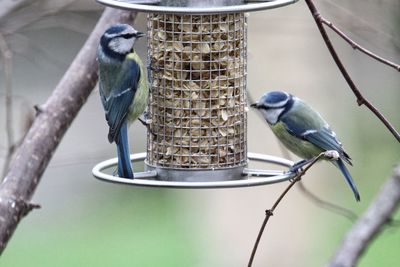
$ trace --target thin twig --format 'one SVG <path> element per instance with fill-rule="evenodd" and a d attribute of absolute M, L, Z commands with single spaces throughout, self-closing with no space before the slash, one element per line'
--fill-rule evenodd
<path fill-rule="evenodd" d="M 5 124 L 7 139 L 7 147 L 6 158 L 3 166 L 2 177 L 4 177 L 8 169 L 8 167 L 15 149 L 14 138 L 14 134 L 12 122 L 13 120 L 13 107 L 12 84 L 12 57 L 13 57 L 11 49 L 10 50 L 7 43 L 2 33 L 0 33 L 0 51 L 4 60 L 4 64 L 5 88 Z"/>
<path fill-rule="evenodd" d="M 248 267 L 251 267 L 254 260 L 255 254 L 257 250 L 258 246 L 267 223 L 268 223 L 269 219 L 273 214 L 273 212 L 283 198 L 287 193 L 294 185 L 295 183 L 301 179 L 300 176 L 296 176 L 285 190 L 280 196 L 274 204 L 272 208 L 265 211 L 266 215 L 263 222 L 261 226 L 254 245 L 253 248 L 248 264 Z"/>
<path fill-rule="evenodd" d="M 326 31 L 323 25 L 322 21 L 322 17 L 312 0 L 305 0 L 312 14 L 320 32 L 327 47 L 331 55 L 342 74 L 357 99 L 358 106 L 364 105 L 372 112 L 374 113 L 377 118 L 381 121 L 397 140 L 400 143 L 400 135 L 394 127 L 378 109 L 368 100 L 364 97 L 351 78 L 347 71 L 336 52 Z"/>
<path fill-rule="evenodd" d="M 248 267 L 251 267 L 258 247 L 260 241 L 265 228 L 269 220 L 269 219 L 273 214 L 273 213 L 279 204 L 294 185 L 296 182 L 300 181 L 302 176 L 308 171 L 310 167 L 314 165 L 317 161 L 323 157 L 329 157 L 329 151 L 321 153 L 318 156 L 314 157 L 312 161 L 294 177 L 289 185 L 281 194 L 278 198 L 273 205 L 271 209 L 266 210 L 266 215 L 258 234 L 248 263 Z"/>
<path fill-rule="evenodd" d="M 348 43 L 353 47 L 351 48 L 358 50 L 363 53 L 380 62 L 393 68 L 398 71 L 400 71 L 400 65 L 399 65 L 384 58 L 374 53 L 363 47 L 354 41 L 349 37 L 341 30 L 337 27 L 330 21 L 321 16 L 320 15 L 320 19 L 322 23 L 326 25 L 330 28 L 346 41 Z"/>

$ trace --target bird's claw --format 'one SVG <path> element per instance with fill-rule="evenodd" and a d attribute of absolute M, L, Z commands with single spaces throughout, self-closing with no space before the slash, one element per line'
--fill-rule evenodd
<path fill-rule="evenodd" d="M 158 66 L 154 66 L 153 62 L 149 64 L 148 64 L 147 68 L 149 72 L 150 70 L 156 72 L 157 72 L 157 73 L 161 71 L 161 68 Z"/>
<path fill-rule="evenodd" d="M 335 150 L 329 150 L 325 152 L 324 153 L 324 157 L 332 161 L 337 161 L 340 157 L 340 153 Z"/>
<path fill-rule="evenodd" d="M 302 171 L 303 173 L 303 168 L 301 167 L 297 167 L 293 166 L 289 168 L 289 172 L 292 173 L 293 173 L 297 175 L 301 173 Z"/>
<path fill-rule="evenodd" d="M 153 74 L 161 72 L 161 68 L 158 66 L 154 66 L 154 63 L 152 62 L 147 65 L 148 79 L 149 84 L 151 85 L 153 82 L 154 75 Z M 150 86 L 150 93 L 152 90 L 152 86 Z"/>
<path fill-rule="evenodd" d="M 302 160 L 297 162 L 289 168 L 289 172 L 297 174 L 301 173 L 304 170 L 301 168 L 309 162 L 306 160 Z"/>

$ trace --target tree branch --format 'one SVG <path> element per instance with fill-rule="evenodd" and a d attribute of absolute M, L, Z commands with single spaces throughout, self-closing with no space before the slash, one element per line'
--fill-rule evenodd
<path fill-rule="evenodd" d="M 349 44 L 351 45 L 353 49 L 359 50 L 361 52 L 378 61 L 393 68 L 398 71 L 400 71 L 400 65 L 399 65 L 384 58 L 368 50 L 360 45 L 354 41 L 349 37 L 341 30 L 337 27 L 331 22 L 324 18 L 324 17 L 320 16 L 319 18 L 322 23 L 326 25 L 330 28 Z"/>
<path fill-rule="evenodd" d="M 273 213 L 279 204 L 294 185 L 296 182 L 300 181 L 302 176 L 320 159 L 324 157 L 328 159 L 336 158 L 339 154 L 335 151 L 327 151 L 321 153 L 310 161 L 304 169 L 303 169 L 294 177 L 289 185 L 281 194 L 278 198 L 273 205 L 271 209 L 266 210 L 266 215 L 264 220 L 261 226 L 257 237 L 254 245 L 252 251 L 248 264 L 248 267 L 251 267 L 260 241 L 263 233 L 268 222 Z"/>
<path fill-rule="evenodd" d="M 393 174 L 387 181 L 382 188 L 379 194 L 366 211 L 353 226 L 351 230 L 347 234 L 333 257 L 327 265 L 327 267 L 349 267 L 356 266 L 358 260 L 365 250 L 391 220 L 394 213 L 400 204 L 400 165 L 398 165 Z"/>
<path fill-rule="evenodd" d="M 364 105 L 372 112 L 374 113 L 377 118 L 381 121 L 397 140 L 400 143 L 400 135 L 394 127 L 386 118 L 369 100 L 364 97 L 351 78 L 347 71 L 336 52 L 326 31 L 323 25 L 323 18 L 317 9 L 313 1 L 311 0 L 305 0 L 316 23 L 326 45 L 331 55 L 342 74 L 356 98 L 359 106 Z"/>
<path fill-rule="evenodd" d="M 0 253 L 2 253 L 19 222 L 34 206 L 29 202 L 38 184 L 43 173 L 60 141 L 81 108 L 86 101 L 97 81 L 97 69 L 96 56 L 97 46 L 101 35 L 108 26 L 117 22 L 133 23 L 132 13 L 116 9 L 106 8 L 95 28 L 80 51 L 47 101 L 41 108 L 23 142 L 16 152 L 15 156 L 10 164 L 9 170 L 4 180 L 0 186 Z"/>

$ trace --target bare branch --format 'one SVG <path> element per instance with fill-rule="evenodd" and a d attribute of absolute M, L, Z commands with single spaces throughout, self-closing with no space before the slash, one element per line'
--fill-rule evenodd
<path fill-rule="evenodd" d="M 400 72 L 400 65 L 399 65 L 388 60 L 380 56 L 379 56 L 363 47 L 354 41 L 349 37 L 342 31 L 331 22 L 324 18 L 324 17 L 320 16 L 319 18 L 322 23 L 326 25 L 330 28 L 346 41 L 348 43 L 353 47 L 351 48 L 358 50 L 363 53 L 378 61 L 395 69 Z"/>
<path fill-rule="evenodd" d="M 96 84 L 97 80 L 96 48 L 102 33 L 109 25 L 119 22 L 132 23 L 133 19 L 130 12 L 108 8 L 107 7 L 92 33 L 45 104 L 41 106 L 41 111 L 37 116 L 23 142 L 16 152 L 15 156 L 11 162 L 8 173 L 0 186 L 0 253 L 2 253 L 19 222 L 33 206 L 29 202 L 38 184 L 43 173 L 60 141 L 93 89 Z"/>
<path fill-rule="evenodd" d="M 333 257 L 327 265 L 327 267 L 349 267 L 356 266 L 358 260 L 365 250 L 378 235 L 383 230 L 384 226 L 390 223 L 393 215 L 400 204 L 400 164 L 395 170 L 393 175 L 386 182 L 376 198 L 365 212 L 353 226 L 351 230 L 346 235 L 340 246 Z"/>
<path fill-rule="evenodd" d="M 365 105 L 369 110 L 375 114 L 392 134 L 400 143 L 400 135 L 394 127 L 378 109 L 368 100 L 364 97 L 351 78 L 347 71 L 336 52 L 326 31 L 323 25 L 322 21 L 322 17 L 312 0 L 305 0 L 316 23 L 326 45 L 331 55 L 342 74 L 349 86 L 355 96 L 356 96 L 358 105 Z"/>
<path fill-rule="evenodd" d="M 321 153 L 317 156 L 312 159 L 305 168 L 300 171 L 292 180 L 288 187 L 284 190 L 278 198 L 273 205 L 271 209 L 266 210 L 266 215 L 264 220 L 261 226 L 257 237 L 248 263 L 248 267 L 251 267 L 260 241 L 263 233 L 268 222 L 270 217 L 274 214 L 273 213 L 279 204 L 294 185 L 296 182 L 300 181 L 302 176 L 320 159 L 324 157 L 327 158 L 331 158 L 332 156 L 332 151 L 327 151 Z"/>

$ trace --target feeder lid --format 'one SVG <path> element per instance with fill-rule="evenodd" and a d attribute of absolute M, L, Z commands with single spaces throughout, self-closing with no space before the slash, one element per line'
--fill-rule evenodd
<path fill-rule="evenodd" d="M 213 14 L 224 13 L 247 12 L 276 8 L 292 4 L 299 0 L 200 0 L 202 1 L 196 0 L 95 0 L 98 2 L 107 6 L 123 9 L 154 13 L 168 13 L 191 14 Z"/>

